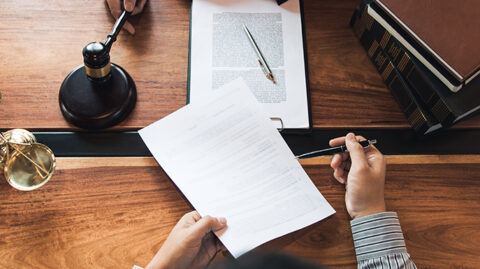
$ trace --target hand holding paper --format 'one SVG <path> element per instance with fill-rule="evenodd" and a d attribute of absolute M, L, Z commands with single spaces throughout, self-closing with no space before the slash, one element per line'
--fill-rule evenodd
<path fill-rule="evenodd" d="M 195 211 L 184 215 L 173 229 L 165 242 L 152 260 L 145 269 L 161 269 L 165 268 L 186 269 L 204 269 L 214 257 L 217 252 L 221 250 L 221 245 L 211 232 L 220 232 L 226 228 L 226 220 L 214 218 L 209 216 L 203 218 Z"/>
<path fill-rule="evenodd" d="M 323 197 L 293 155 L 289 148 L 250 91 L 243 80 L 237 80 L 215 91 L 207 98 L 182 108 L 161 120 L 141 130 L 140 135 L 158 162 L 195 208 L 201 215 L 222 216 L 228 220 L 228 228 L 218 237 L 235 258 L 266 242 L 312 224 L 334 213 L 333 209 Z"/>

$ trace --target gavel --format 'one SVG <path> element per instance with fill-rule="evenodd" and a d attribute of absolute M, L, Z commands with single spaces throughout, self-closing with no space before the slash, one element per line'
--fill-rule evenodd
<path fill-rule="evenodd" d="M 73 70 L 64 80 L 60 88 L 59 97 L 59 102 L 62 114 L 67 121 L 78 127 L 86 129 L 103 129 L 113 126 L 126 118 L 134 108 L 136 102 L 137 96 L 135 83 L 131 77 L 124 69 L 110 61 L 110 52 L 111 48 L 123 26 L 131 13 L 124 10 L 123 12 L 114 24 L 112 32 L 108 35 L 104 43 L 98 42 L 92 42 L 86 45 L 82 51 L 84 63 Z"/>

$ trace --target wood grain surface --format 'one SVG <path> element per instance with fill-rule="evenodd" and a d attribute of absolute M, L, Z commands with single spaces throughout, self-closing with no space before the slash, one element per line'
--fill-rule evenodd
<path fill-rule="evenodd" d="M 72 69 L 83 63 L 82 50 L 87 43 L 95 41 L 103 42 L 115 23 L 103 0 L 64 1 L 30 0 L 0 1 L 0 89 L 2 96 L 0 107 L 0 128 L 55 129 L 69 129 L 73 128 L 62 117 L 58 102 L 59 89 L 62 82 Z M 185 105 L 186 97 L 190 0 L 160 0 L 148 1 L 143 13 L 130 19 L 137 30 L 136 35 L 132 36 L 122 30 L 111 52 L 111 61 L 125 68 L 135 80 L 138 93 L 138 101 L 132 114 L 115 129 L 139 129 L 163 117 Z"/>
<path fill-rule="evenodd" d="M 152 258 L 178 219 L 192 208 L 159 166 L 150 158 L 58 158 L 58 169 L 50 182 L 38 190 L 31 192 L 15 191 L 0 177 L 0 268 L 130 268 L 134 264 L 144 266 Z M 480 164 L 471 162 L 472 158 L 479 160 L 480 156 L 463 156 L 465 163 L 457 156 L 455 164 L 447 164 L 440 158 L 426 157 L 422 164 L 415 164 L 409 157 L 389 156 L 386 189 L 387 208 L 398 213 L 404 233 L 408 250 L 419 268 L 479 268 L 480 234 L 478 227 L 480 223 Z M 311 226 L 266 244 L 262 248 L 284 251 L 337 268 L 355 268 L 355 257 L 348 216 L 344 204 L 344 187 L 336 182 L 328 165 L 311 163 L 303 165 L 317 187 L 337 211 L 334 216 Z"/>
<path fill-rule="evenodd" d="M 63 120 L 58 104 L 58 92 L 62 81 L 71 70 L 82 63 L 81 49 L 88 43 L 94 41 L 104 41 L 114 22 L 102 0 L 65 1 L 29 0 L 0 1 L 0 90 L 2 97 L 0 104 L 0 129 L 21 128 L 40 130 L 66 130 L 74 128 Z M 313 123 L 315 128 L 409 128 L 406 118 L 377 73 L 348 24 L 358 0 L 304 0 L 306 31 Z M 124 67 L 134 78 L 138 91 L 138 102 L 132 114 L 114 129 L 128 130 L 141 128 L 163 117 L 185 105 L 186 101 L 190 7 L 191 0 L 149 0 L 143 13 L 131 19 L 137 30 L 135 37 L 122 32 L 111 50 L 112 61 Z M 480 128 L 480 118 L 476 117 L 459 124 L 455 128 Z"/>

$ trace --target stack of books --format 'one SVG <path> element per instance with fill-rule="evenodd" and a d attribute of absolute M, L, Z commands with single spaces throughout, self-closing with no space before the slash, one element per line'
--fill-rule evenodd
<path fill-rule="evenodd" d="M 480 54 L 477 47 L 480 41 L 480 0 L 466 0 L 459 2 L 448 0 L 425 1 L 407 0 L 364 0 L 354 12 L 351 23 L 355 33 L 386 84 L 406 115 L 409 123 L 417 133 L 426 134 L 451 126 L 459 121 L 475 114 L 480 109 Z"/>

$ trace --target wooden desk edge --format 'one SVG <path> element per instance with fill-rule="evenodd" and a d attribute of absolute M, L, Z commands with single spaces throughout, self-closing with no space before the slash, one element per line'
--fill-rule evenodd
<path fill-rule="evenodd" d="M 153 157 L 57 157 L 57 169 L 76 169 L 96 167 L 144 167 L 159 166 Z M 478 155 L 386 155 L 387 163 L 392 165 L 399 164 L 471 164 L 480 164 L 480 154 Z M 331 156 L 323 156 L 310 159 L 300 160 L 300 164 L 303 166 L 326 165 L 330 165 Z"/>

